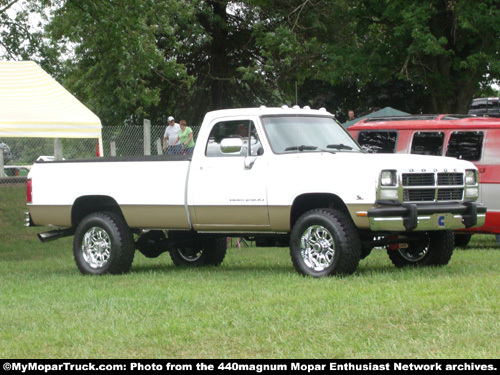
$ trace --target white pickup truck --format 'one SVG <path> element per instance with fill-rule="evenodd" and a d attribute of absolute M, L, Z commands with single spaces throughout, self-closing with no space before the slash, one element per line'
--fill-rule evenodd
<path fill-rule="evenodd" d="M 375 247 L 385 247 L 395 266 L 444 265 L 450 261 L 454 247 L 453 230 L 484 224 L 486 207 L 475 203 L 479 190 L 477 169 L 472 163 L 452 158 L 408 155 L 366 154 L 328 111 L 282 107 L 223 110 L 208 113 L 203 121 L 192 156 L 169 156 L 119 157 L 35 163 L 28 176 L 26 225 L 49 225 L 59 228 L 38 234 L 42 242 L 74 234 L 73 251 L 78 267 L 83 274 L 123 273 L 130 270 L 136 248 L 150 258 L 168 251 L 175 265 L 219 265 L 225 257 L 228 235 L 254 239 L 265 246 L 289 245 L 292 262 L 297 272 L 316 277 L 351 274 L 357 269 L 359 261 Z"/>

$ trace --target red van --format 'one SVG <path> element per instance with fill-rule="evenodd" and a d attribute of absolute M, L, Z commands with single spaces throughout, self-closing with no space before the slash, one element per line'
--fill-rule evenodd
<path fill-rule="evenodd" d="M 474 163 L 479 171 L 481 187 L 479 201 L 487 207 L 486 221 L 484 226 L 461 231 L 456 233 L 456 246 L 466 246 L 470 239 L 472 233 L 488 233 L 495 234 L 497 242 L 500 246 L 500 118 L 474 117 L 467 115 L 411 115 L 407 116 L 365 118 L 347 129 L 367 152 L 378 153 L 405 153 L 448 156 L 468 160 Z"/>

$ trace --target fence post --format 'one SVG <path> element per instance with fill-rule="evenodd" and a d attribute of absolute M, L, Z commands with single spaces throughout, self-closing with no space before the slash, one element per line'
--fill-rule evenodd
<path fill-rule="evenodd" d="M 144 119 L 143 123 L 144 127 L 144 155 L 151 155 L 151 121 L 147 119 Z"/>
<path fill-rule="evenodd" d="M 111 141 L 110 144 L 110 155 L 113 157 L 117 156 L 116 155 L 116 145 L 115 141 Z"/>
<path fill-rule="evenodd" d="M 62 143 L 60 138 L 54 138 L 54 159 L 57 161 L 61 161 L 63 158 L 63 152 Z"/>
<path fill-rule="evenodd" d="M 4 150 L 2 146 L 0 149 L 0 177 L 6 177 L 4 171 Z"/>
<path fill-rule="evenodd" d="M 161 139 L 159 137 L 156 141 L 157 154 L 160 155 L 162 155 L 163 154 L 162 143 Z"/>

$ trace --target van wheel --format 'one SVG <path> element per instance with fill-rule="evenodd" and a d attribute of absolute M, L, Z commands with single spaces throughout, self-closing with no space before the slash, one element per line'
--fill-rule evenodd
<path fill-rule="evenodd" d="M 361 254 L 361 242 L 357 231 L 350 217 L 339 211 L 330 209 L 317 209 L 306 212 L 298 219 L 292 230 L 290 242 L 290 255 L 295 268 L 300 274 L 316 277 L 335 275 L 345 275 L 354 273 L 358 266 Z"/>
<path fill-rule="evenodd" d="M 422 235 L 420 241 L 409 243 L 407 248 L 400 248 L 396 250 L 387 250 L 389 258 L 396 267 L 421 266 L 442 266 L 448 264 L 453 253 L 454 247 L 454 236 L 453 231 L 445 231 L 427 232 Z"/>
<path fill-rule="evenodd" d="M 125 273 L 129 271 L 133 261 L 135 249 L 133 236 L 123 217 L 114 213 L 108 212 L 98 212 L 86 216 L 78 225 L 74 235 L 73 248 L 74 258 L 81 273 L 96 275 Z"/>
<path fill-rule="evenodd" d="M 169 253 L 173 263 L 177 266 L 193 266 L 193 267 L 209 265 L 216 266 L 220 265 L 223 261 L 225 257 L 227 249 L 227 238 L 208 238 L 171 249 Z"/>

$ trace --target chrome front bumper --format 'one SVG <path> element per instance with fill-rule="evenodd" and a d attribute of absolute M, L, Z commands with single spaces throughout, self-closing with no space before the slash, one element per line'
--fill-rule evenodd
<path fill-rule="evenodd" d="M 487 208 L 483 205 L 472 202 L 439 204 L 403 204 L 396 202 L 380 202 L 380 207 L 378 207 L 367 211 L 371 231 L 416 231 L 449 230 L 462 229 L 484 225 Z"/>

